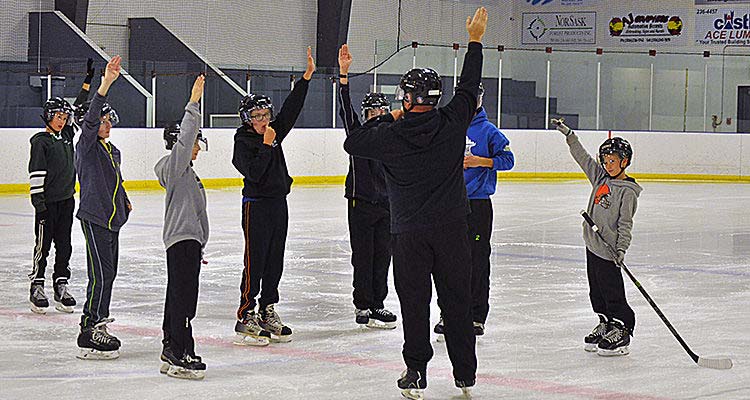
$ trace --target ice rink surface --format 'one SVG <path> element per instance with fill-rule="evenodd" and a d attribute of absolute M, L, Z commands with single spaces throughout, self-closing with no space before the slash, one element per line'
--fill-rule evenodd
<path fill-rule="evenodd" d="M 80 305 L 85 299 L 86 273 L 83 238 L 78 220 L 74 223 L 71 289 L 79 304 L 74 314 L 61 314 L 50 307 L 47 315 L 31 314 L 28 305 L 29 283 L 33 245 L 33 210 L 27 195 L 0 196 L 0 236 L 3 244 L 0 268 L 0 399 L 52 398 L 57 399 L 399 399 L 396 380 L 404 367 L 401 356 L 402 332 L 361 329 L 354 322 L 351 288 L 352 273 L 343 188 L 336 186 L 294 187 L 289 198 L 290 224 L 285 267 L 277 310 L 284 321 L 296 331 L 293 342 L 261 348 L 235 346 L 233 330 L 238 302 L 243 250 L 239 189 L 208 190 L 211 235 L 201 276 L 198 315 L 193 322 L 197 350 L 208 366 L 204 381 L 183 381 L 159 375 L 161 327 L 166 278 L 165 253 L 161 239 L 164 192 L 130 192 L 134 210 L 120 237 L 120 265 L 112 297 L 110 330 L 123 341 L 122 358 L 112 361 L 82 361 L 75 358 Z M 645 183 L 635 218 L 634 239 L 625 261 L 690 346 L 701 356 L 730 356 L 734 362 L 734 369 L 721 371 L 700 368 L 694 364 L 629 280 L 625 289 L 638 319 L 629 357 L 607 358 L 584 352 L 582 339 L 597 322 L 588 300 L 580 210 L 585 207 L 590 187 L 585 181 L 562 183 L 501 183 L 493 199 L 495 215 L 492 242 L 491 308 L 486 335 L 477 341 L 479 365 L 475 399 L 750 399 L 750 185 Z M 426 399 L 457 399 L 461 392 L 454 387 L 445 347 L 433 339 L 435 355 L 429 367 Z M 400 316 L 399 303 L 391 280 L 386 306 Z M 432 323 L 437 322 L 439 312 L 433 295 Z M 51 298 L 51 269 L 48 265 L 46 291 Z"/>

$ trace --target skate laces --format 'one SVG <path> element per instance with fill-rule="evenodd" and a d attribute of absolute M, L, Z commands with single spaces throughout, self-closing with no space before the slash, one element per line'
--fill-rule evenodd
<path fill-rule="evenodd" d="M 67 284 L 63 283 L 60 283 L 56 285 L 56 289 L 57 294 L 60 299 L 66 299 L 73 296 L 68 293 Z"/>
<path fill-rule="evenodd" d="M 42 299 L 46 297 L 44 290 L 42 285 L 34 285 L 34 289 L 33 292 L 32 297 L 36 299 Z"/>
<path fill-rule="evenodd" d="M 273 304 L 270 304 L 265 307 L 264 312 L 263 318 L 265 322 L 271 325 L 284 326 L 279 316 L 276 312 Z"/>
<path fill-rule="evenodd" d="M 387 317 L 389 318 L 395 316 L 395 315 L 388 310 L 384 308 L 377 308 L 379 309 L 374 309 L 371 311 L 375 314 L 377 314 L 383 317 Z"/>
<path fill-rule="evenodd" d="M 590 335 L 596 337 L 604 337 L 607 332 L 606 328 L 606 324 L 602 322 L 600 322 L 592 331 Z"/>
<path fill-rule="evenodd" d="M 623 336 L 623 329 L 617 325 L 613 325 L 611 330 L 610 330 L 603 336 L 603 340 L 608 341 L 606 342 L 613 343 L 619 341 Z"/>
<path fill-rule="evenodd" d="M 107 324 L 115 321 L 115 319 L 113 318 L 105 318 L 99 322 L 94 325 L 94 335 L 98 332 L 103 335 L 107 337 L 107 340 L 112 341 L 116 339 L 113 335 L 109 334 L 107 328 Z"/>

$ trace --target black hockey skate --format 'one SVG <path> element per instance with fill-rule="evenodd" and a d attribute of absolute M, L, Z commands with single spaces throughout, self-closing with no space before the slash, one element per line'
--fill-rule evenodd
<path fill-rule="evenodd" d="M 369 322 L 371 313 L 369 309 L 362 309 L 356 308 L 355 311 L 355 321 L 357 324 L 364 325 L 366 326 Z"/>
<path fill-rule="evenodd" d="M 258 314 L 254 311 L 248 311 L 242 320 L 236 322 L 235 328 L 235 332 L 240 336 L 240 340 L 233 342 L 238 345 L 253 346 L 259 347 L 262 346 L 266 346 L 270 343 L 271 337 L 271 333 L 260 326 Z"/>
<path fill-rule="evenodd" d="M 114 321 L 114 319 L 105 319 L 92 327 L 90 326 L 82 328 L 77 340 L 79 351 L 77 358 L 84 360 L 105 360 L 118 358 L 120 354 L 119 349 L 121 345 L 120 341 L 114 336 L 108 333 L 106 328 L 106 324 Z"/>
<path fill-rule="evenodd" d="M 597 354 L 601 356 L 615 356 L 628 355 L 629 353 L 630 335 L 630 330 L 624 326 L 621 321 L 614 319 L 610 323 L 610 329 L 603 337 L 598 344 Z"/>
<path fill-rule="evenodd" d="M 67 286 L 67 282 L 63 281 L 54 284 L 54 292 L 55 310 L 66 313 L 73 313 L 74 309 L 72 308 L 77 304 L 74 298 L 68 291 Z"/>
<path fill-rule="evenodd" d="M 444 321 L 441 315 L 439 322 L 435 325 L 435 326 L 433 330 L 438 336 L 437 337 L 437 341 L 440 342 L 445 342 L 444 331 Z"/>
<path fill-rule="evenodd" d="M 407 370 L 403 371 L 400 378 L 397 383 L 403 397 L 410 399 L 420 400 L 424 398 L 424 390 L 427 386 L 426 371 L 418 371 L 407 367 Z"/>
<path fill-rule="evenodd" d="M 284 325 L 279 316 L 275 311 L 274 304 L 270 304 L 259 310 L 260 317 L 259 322 L 260 326 L 271 333 L 271 342 L 280 342 L 285 343 L 291 341 L 293 332 L 288 326 Z"/>
<path fill-rule="evenodd" d="M 600 322 L 594 328 L 591 333 L 587 335 L 584 339 L 585 345 L 585 351 L 590 352 L 597 352 L 599 343 L 606 333 L 608 329 L 608 325 L 606 317 L 604 315 L 598 314 Z"/>
<path fill-rule="evenodd" d="M 397 324 L 396 325 L 397 317 L 388 310 L 384 308 L 373 308 L 369 310 L 369 320 L 367 326 L 371 328 L 382 329 L 395 329 Z"/>
<path fill-rule="evenodd" d="M 205 376 L 206 365 L 202 361 L 201 357 L 188 354 L 186 354 L 179 358 L 175 356 L 170 347 L 165 347 L 162 352 L 160 358 L 163 363 L 160 368 L 160 373 L 165 374 L 171 377 L 180 379 L 199 380 L 204 378 Z"/>
<path fill-rule="evenodd" d="M 30 289 L 30 310 L 35 313 L 40 314 L 46 314 L 46 310 L 49 306 L 49 301 L 44 291 L 44 287 L 43 283 L 32 283 Z"/>
<path fill-rule="evenodd" d="M 455 379 L 454 380 L 455 386 L 461 390 L 463 394 L 466 398 L 471 398 L 471 389 L 476 383 L 476 379 L 463 380 Z"/>

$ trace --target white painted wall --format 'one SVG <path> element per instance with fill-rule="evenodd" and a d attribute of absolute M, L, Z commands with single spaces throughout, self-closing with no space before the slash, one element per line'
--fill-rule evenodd
<path fill-rule="evenodd" d="M 698 174 L 740 176 L 750 176 L 750 149 L 744 146 L 750 141 L 750 135 L 728 134 L 627 132 L 614 134 L 625 137 L 633 146 L 635 153 L 631 172 L 659 174 Z M 348 167 L 348 156 L 343 149 L 344 133 L 343 129 L 295 129 L 282 144 L 291 176 L 344 176 Z M 539 131 L 509 130 L 505 132 L 516 158 L 515 172 L 581 172 L 569 154 L 563 135 L 555 131 Z M 122 172 L 125 180 L 154 180 L 153 167 L 159 158 L 166 154 L 162 139 L 162 131 L 158 129 L 113 129 L 111 140 L 121 151 L 123 156 Z M 32 129 L 0 129 L 4 144 L 0 149 L 0 184 L 28 183 L 29 138 L 38 130 Z M 204 179 L 241 177 L 231 164 L 234 129 L 205 129 L 204 133 L 209 139 L 209 152 L 202 152 L 195 164 L 196 171 Z M 578 133 L 589 152 L 596 153 L 599 145 L 607 136 L 606 132 L 583 131 Z"/>

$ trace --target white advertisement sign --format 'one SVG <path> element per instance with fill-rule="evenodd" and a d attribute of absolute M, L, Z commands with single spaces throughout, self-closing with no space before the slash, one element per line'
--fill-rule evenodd
<path fill-rule="evenodd" d="M 644 45 L 652 44 L 656 45 L 673 44 L 680 41 L 684 28 L 684 18 L 676 13 L 631 12 L 624 15 L 613 16 L 609 21 L 608 26 L 609 31 L 608 34 L 611 42 L 621 45 Z"/>
<path fill-rule="evenodd" d="M 596 12 L 545 12 L 543 13 L 523 13 L 522 34 L 522 44 L 535 45 L 591 44 L 596 44 Z"/>
<path fill-rule="evenodd" d="M 716 45 L 720 46 L 731 45 L 750 46 L 750 8 L 698 8 L 696 11 L 696 21 L 695 40 L 696 44 L 706 46 Z"/>

